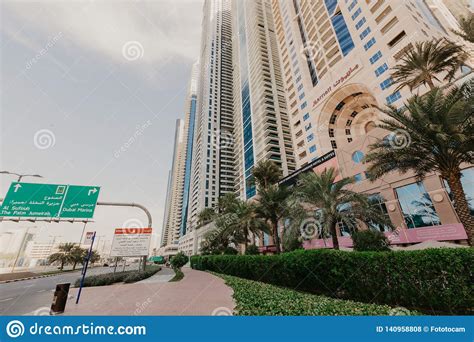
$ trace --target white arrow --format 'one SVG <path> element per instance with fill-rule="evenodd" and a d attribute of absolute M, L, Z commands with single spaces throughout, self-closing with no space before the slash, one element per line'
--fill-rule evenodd
<path fill-rule="evenodd" d="M 88 196 L 92 195 L 91 194 L 91 193 L 94 194 L 97 192 L 97 189 L 95 188 L 91 189 L 88 191 Z"/>
<path fill-rule="evenodd" d="M 14 187 L 15 188 L 14 192 L 16 193 L 18 190 L 18 189 L 22 187 L 18 182 Z"/>

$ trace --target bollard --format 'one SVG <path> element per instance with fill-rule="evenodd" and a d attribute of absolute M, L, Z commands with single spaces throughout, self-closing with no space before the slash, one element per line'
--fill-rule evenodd
<path fill-rule="evenodd" d="M 66 301 L 67 303 L 68 294 L 70 286 L 70 283 L 64 283 L 62 284 L 57 284 L 56 286 L 56 290 L 55 290 L 50 312 L 52 315 L 59 314 L 63 313 L 65 311 Z"/>

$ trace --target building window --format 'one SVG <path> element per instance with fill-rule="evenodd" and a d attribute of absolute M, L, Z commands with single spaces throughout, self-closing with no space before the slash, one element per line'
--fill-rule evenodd
<path fill-rule="evenodd" d="M 348 10 L 351 11 L 357 4 L 357 0 L 355 0 L 348 6 Z"/>
<path fill-rule="evenodd" d="M 363 179 L 362 175 L 360 174 L 362 173 L 357 173 L 359 174 L 354 175 L 354 179 L 356 183 L 358 183 L 362 181 Z"/>
<path fill-rule="evenodd" d="M 313 140 L 314 138 L 314 134 L 312 133 L 307 136 L 307 141 L 309 142 Z"/>
<path fill-rule="evenodd" d="M 307 103 L 305 100 L 305 102 L 301 104 L 301 109 L 303 109 L 307 107 Z"/>
<path fill-rule="evenodd" d="M 390 95 L 386 98 L 387 104 L 389 104 L 389 105 L 400 99 L 401 99 L 401 95 L 399 91 L 396 92 Z"/>
<path fill-rule="evenodd" d="M 441 223 L 429 195 L 425 190 L 423 183 L 417 182 L 401 187 L 395 189 L 402 211 L 403 216 L 408 228 L 414 228 L 438 225 L 442 224 Z"/>
<path fill-rule="evenodd" d="M 366 51 L 376 43 L 376 40 L 373 36 L 364 46 L 364 48 Z"/>
<path fill-rule="evenodd" d="M 393 79 L 390 77 L 388 78 L 382 82 L 380 84 L 381 89 L 384 90 L 390 87 L 393 83 Z"/>
<path fill-rule="evenodd" d="M 370 27 L 367 27 L 360 35 L 360 39 L 363 40 L 369 33 L 370 35 L 371 30 Z"/>
<path fill-rule="evenodd" d="M 366 18 L 364 16 L 362 19 L 357 22 L 355 26 L 356 26 L 356 29 L 360 29 L 366 22 Z"/>
<path fill-rule="evenodd" d="M 378 194 L 372 194 L 368 196 L 368 200 L 370 205 L 377 210 L 379 210 L 381 214 L 382 214 L 387 217 L 387 221 L 390 221 L 388 211 L 385 204 L 384 199 L 381 195 L 377 193 Z M 384 225 L 370 221 L 368 221 L 370 228 L 377 230 L 382 232 L 391 230 L 389 226 Z"/>
<path fill-rule="evenodd" d="M 356 164 L 361 163 L 364 157 L 364 153 L 360 151 L 355 151 L 352 155 L 352 159 Z"/>
<path fill-rule="evenodd" d="M 334 28 L 343 56 L 346 56 L 355 46 L 352 39 L 349 31 L 345 22 L 343 15 L 339 12 L 331 18 L 332 24 Z"/>
<path fill-rule="evenodd" d="M 309 147 L 309 151 L 310 153 L 314 153 L 316 151 L 316 147 L 317 146 L 313 145 Z"/>
<path fill-rule="evenodd" d="M 351 18 L 353 19 L 351 20 L 355 20 L 361 13 L 361 8 L 358 8 L 354 13 Z"/>
<path fill-rule="evenodd" d="M 379 51 L 373 55 L 369 60 L 371 64 L 373 64 L 379 60 L 382 56 L 382 55 L 381 51 Z"/>
<path fill-rule="evenodd" d="M 305 97 L 305 93 L 304 92 L 299 95 L 299 99 L 301 100 Z"/>
<path fill-rule="evenodd" d="M 305 121 L 309 119 L 309 113 L 305 113 L 303 117 L 304 122 Z"/>
<path fill-rule="evenodd" d="M 312 124 L 310 122 L 309 124 L 305 126 L 305 131 L 307 131 L 311 129 L 312 128 Z"/>
<path fill-rule="evenodd" d="M 378 77 L 382 74 L 387 70 L 388 70 L 388 65 L 385 63 L 379 67 L 375 70 L 375 75 Z"/>
<path fill-rule="evenodd" d="M 461 181 L 462 186 L 467 200 L 471 215 L 474 216 L 474 169 L 473 167 L 466 169 L 461 171 L 462 176 Z M 449 186 L 446 180 L 443 180 L 446 190 L 452 202 L 453 201 L 453 197 Z"/>

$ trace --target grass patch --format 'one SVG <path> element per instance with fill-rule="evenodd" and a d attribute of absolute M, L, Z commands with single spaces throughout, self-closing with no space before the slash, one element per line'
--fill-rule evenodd
<path fill-rule="evenodd" d="M 248 316 L 253 315 L 260 316 L 264 315 L 269 316 L 312 316 L 327 315 L 331 316 L 348 315 L 416 315 L 419 313 L 402 308 L 393 308 L 387 305 L 370 304 L 338 299 L 317 295 L 305 293 L 260 282 L 212 272 L 214 274 L 224 279 L 226 284 L 230 286 L 234 292 L 233 296 L 237 304 L 236 309 L 238 315 Z"/>
<path fill-rule="evenodd" d="M 175 276 L 168 282 L 174 282 L 182 280 L 184 277 L 184 273 L 178 268 L 174 268 Z"/>
<path fill-rule="evenodd" d="M 112 285 L 113 284 L 122 282 L 127 283 L 133 283 L 150 277 L 158 272 L 162 267 L 150 266 L 144 271 L 135 271 L 137 270 L 129 271 L 103 274 L 91 276 L 85 276 L 83 287 L 102 286 Z M 80 278 L 75 281 L 75 286 L 79 288 L 81 280 Z"/>

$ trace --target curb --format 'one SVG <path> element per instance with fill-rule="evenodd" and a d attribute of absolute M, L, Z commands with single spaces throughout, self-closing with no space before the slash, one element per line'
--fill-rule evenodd
<path fill-rule="evenodd" d="M 0 281 L 0 284 L 8 283 L 13 282 L 28 280 L 36 279 L 41 278 L 51 277 L 60 274 L 61 273 L 56 274 L 44 275 L 31 277 L 15 279 L 10 280 Z"/>

